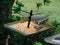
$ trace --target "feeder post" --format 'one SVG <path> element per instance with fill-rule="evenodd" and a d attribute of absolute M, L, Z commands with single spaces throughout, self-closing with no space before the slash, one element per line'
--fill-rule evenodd
<path fill-rule="evenodd" d="M 31 18 L 33 11 L 32 9 L 30 12 L 30 16 L 28 18 L 28 24 L 27 26 L 29 29 Z"/>

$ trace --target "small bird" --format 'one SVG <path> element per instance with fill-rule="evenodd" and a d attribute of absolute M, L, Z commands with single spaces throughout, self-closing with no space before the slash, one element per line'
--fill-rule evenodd
<path fill-rule="evenodd" d="M 42 22 L 47 21 L 49 19 L 49 15 L 45 16 L 33 15 L 32 14 L 31 20 L 37 22 L 38 24 Z"/>

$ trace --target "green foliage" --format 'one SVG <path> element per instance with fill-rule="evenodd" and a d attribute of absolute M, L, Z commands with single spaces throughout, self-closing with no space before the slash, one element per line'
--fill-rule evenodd
<path fill-rule="evenodd" d="M 10 20 L 11 21 L 13 22 L 14 21 L 20 20 L 20 17 L 19 16 L 11 15 Z"/>
<path fill-rule="evenodd" d="M 14 13 L 18 13 L 21 9 L 20 7 L 15 7 L 14 5 L 14 10 L 13 8 Z"/>
<path fill-rule="evenodd" d="M 20 2 L 16 1 L 16 6 L 13 6 L 13 11 L 16 13 L 20 13 L 21 11 L 21 7 L 24 7 L 24 4 Z"/>
<path fill-rule="evenodd" d="M 24 4 L 20 2 L 16 1 L 16 6 L 17 4 L 20 8 L 20 6 L 23 7 L 24 7 Z"/>
<path fill-rule="evenodd" d="M 51 1 L 49 0 L 45 0 L 43 1 L 44 5 L 51 3 Z"/>
<path fill-rule="evenodd" d="M 43 3 L 36 3 L 37 6 L 36 6 L 38 10 L 40 6 L 41 8 L 42 4 Z"/>
<path fill-rule="evenodd" d="M 57 27 L 57 21 L 56 20 L 51 24 L 56 27 Z"/>
<path fill-rule="evenodd" d="M 40 42 L 34 42 L 34 44 L 32 45 L 44 45 Z"/>
<path fill-rule="evenodd" d="M 57 26 L 54 32 L 54 34 L 56 34 L 60 33 L 60 26 Z"/>
<path fill-rule="evenodd" d="M 50 23 L 54 26 L 57 27 L 60 25 L 60 21 L 59 23 L 55 18 L 54 20 L 52 19 Z"/>

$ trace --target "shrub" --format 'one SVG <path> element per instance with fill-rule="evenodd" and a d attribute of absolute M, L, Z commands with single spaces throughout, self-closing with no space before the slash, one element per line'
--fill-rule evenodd
<path fill-rule="evenodd" d="M 11 23 L 12 22 L 15 21 L 20 20 L 20 17 L 18 16 L 12 15 L 10 18 Z"/>
<path fill-rule="evenodd" d="M 44 45 L 40 42 L 34 42 L 34 44 L 32 45 Z"/>

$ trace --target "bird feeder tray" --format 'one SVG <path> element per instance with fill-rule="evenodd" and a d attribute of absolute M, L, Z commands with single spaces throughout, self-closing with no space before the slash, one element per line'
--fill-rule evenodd
<path fill-rule="evenodd" d="M 29 28 L 27 28 L 27 24 L 28 22 L 23 22 L 22 24 L 20 21 L 17 21 L 17 22 L 8 23 L 3 26 L 9 29 L 10 29 L 17 32 L 20 33 L 26 36 L 27 35 L 35 34 L 36 33 L 44 31 L 51 28 L 51 26 L 47 24 L 40 24 L 39 26 L 41 27 L 39 29 L 35 28 L 36 25 L 39 25 L 35 23 L 33 21 L 30 22 L 30 27 Z M 42 28 L 41 28 L 42 27 Z"/>

